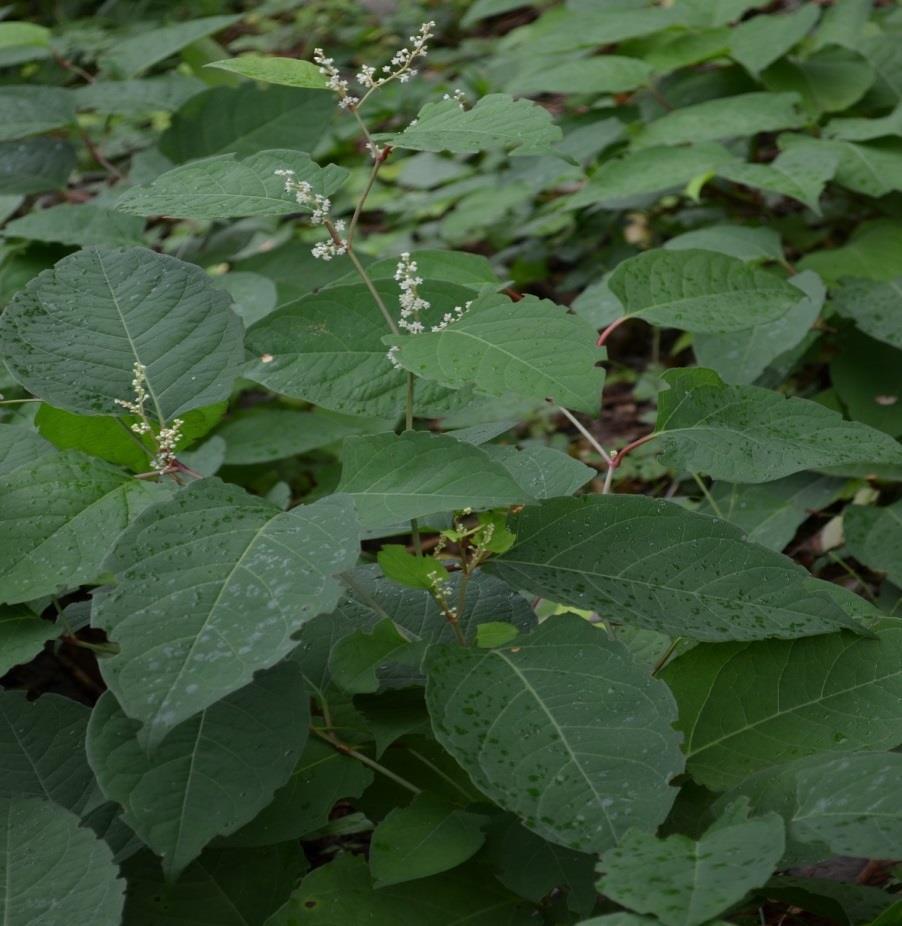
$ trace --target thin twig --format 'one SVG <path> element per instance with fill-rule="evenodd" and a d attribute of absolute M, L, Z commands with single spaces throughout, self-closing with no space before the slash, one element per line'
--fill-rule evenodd
<path fill-rule="evenodd" d="M 558 409 L 582 435 L 601 456 L 607 466 L 611 467 L 612 458 L 593 435 L 583 426 L 575 416 L 562 406 L 558 406 Z"/>
<path fill-rule="evenodd" d="M 726 520 L 722 512 L 699 474 L 693 471 L 691 474 L 694 480 L 700 489 L 703 495 L 718 518 Z"/>
<path fill-rule="evenodd" d="M 330 734 L 325 732 L 319 728 L 311 726 L 310 731 L 321 739 L 328 743 L 340 753 L 355 759 L 370 768 L 393 781 L 397 784 L 417 795 L 421 793 L 421 789 L 394 772 L 372 759 Z"/>

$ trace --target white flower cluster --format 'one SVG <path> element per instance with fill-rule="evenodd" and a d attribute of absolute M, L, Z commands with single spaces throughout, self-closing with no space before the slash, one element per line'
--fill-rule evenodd
<path fill-rule="evenodd" d="M 151 468 L 157 472 L 162 473 L 168 472 L 175 462 L 175 448 L 181 438 L 181 429 L 183 425 L 183 420 L 179 418 L 174 418 L 169 427 L 163 427 L 157 436 L 157 452 L 151 461 Z"/>
<path fill-rule="evenodd" d="M 455 306 L 451 312 L 444 313 L 442 319 L 438 324 L 431 327 L 431 333 L 439 332 L 448 327 L 448 325 L 461 319 L 472 304 L 472 300 L 465 302 L 464 306 Z"/>
<path fill-rule="evenodd" d="M 278 169 L 273 172 L 284 179 L 285 192 L 293 194 L 297 203 L 311 210 L 310 220 L 313 225 L 326 224 L 331 236 L 330 240 L 318 243 L 313 248 L 311 253 L 316 258 L 329 261 L 348 252 L 348 242 L 341 236 L 345 229 L 344 220 L 329 221 L 329 215 L 332 205 L 330 198 L 313 191 L 311 184 L 297 179 L 292 169 Z"/>
<path fill-rule="evenodd" d="M 420 25 L 417 34 L 409 36 L 410 48 L 406 47 L 401 49 L 393 56 L 389 65 L 383 66 L 382 72 L 388 76 L 381 78 L 378 85 L 396 78 L 403 84 L 416 75 L 418 71 L 411 66 L 419 59 L 425 57 L 428 52 L 428 43 L 434 36 L 434 29 L 437 24 L 433 21 L 428 21 Z"/>
<path fill-rule="evenodd" d="M 339 107 L 343 109 L 354 108 L 359 102 L 359 98 L 350 94 L 348 81 L 342 78 L 336 66 L 333 58 L 326 57 L 322 48 L 314 48 L 313 59 L 319 67 L 320 73 L 327 78 L 327 87 L 336 92 L 339 98 Z"/>
<path fill-rule="evenodd" d="M 445 93 L 442 98 L 445 101 L 451 101 L 456 102 L 461 110 L 465 110 L 466 95 L 464 91 L 460 89 L 455 89 L 452 94 Z"/>
<path fill-rule="evenodd" d="M 146 386 L 146 368 L 141 362 L 135 362 L 133 366 L 133 378 L 131 384 L 135 397 L 134 401 L 115 399 L 116 404 L 142 419 L 131 425 L 131 430 L 135 433 L 140 435 L 150 432 L 151 428 L 147 421 L 144 407 L 147 397 Z"/>

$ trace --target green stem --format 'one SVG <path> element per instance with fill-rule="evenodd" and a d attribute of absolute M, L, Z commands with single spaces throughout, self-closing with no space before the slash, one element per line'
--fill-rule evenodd
<path fill-rule="evenodd" d="M 665 667 L 679 644 L 683 638 L 678 636 L 672 640 L 672 641 L 665 652 L 655 665 L 652 671 L 652 676 L 656 676 L 659 671 Z"/>
<path fill-rule="evenodd" d="M 312 733 L 331 745 L 340 753 L 353 758 L 416 795 L 421 794 L 421 789 L 384 766 L 329 734 L 316 727 L 311 726 L 310 729 Z"/>
<path fill-rule="evenodd" d="M 392 333 L 396 335 L 401 334 L 385 303 L 381 296 L 376 289 L 370 277 L 352 249 L 349 246 L 347 254 L 360 278 L 366 286 L 383 315 Z"/>
<path fill-rule="evenodd" d="M 369 178 L 362 194 L 356 205 L 353 215 L 348 226 L 347 241 L 350 250 L 355 232 L 365 203 L 374 185 L 378 175 L 379 170 L 385 159 L 385 155 L 379 154 L 375 159 Z"/>
<path fill-rule="evenodd" d="M 718 518 L 726 520 L 722 512 L 699 474 L 693 471 L 691 475 L 703 494 L 708 503 Z"/>

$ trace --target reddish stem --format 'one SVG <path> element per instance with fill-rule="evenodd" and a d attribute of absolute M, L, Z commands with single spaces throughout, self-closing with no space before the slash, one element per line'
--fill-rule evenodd
<path fill-rule="evenodd" d="M 625 315 L 616 319 L 605 328 L 600 334 L 596 343 L 596 346 L 603 346 L 610 335 L 613 331 L 627 320 L 628 320 L 629 316 Z"/>
<path fill-rule="evenodd" d="M 612 460 L 612 468 L 617 468 L 624 457 L 633 450 L 658 436 L 657 432 L 652 432 L 644 436 L 633 441 L 625 446 L 622 450 L 618 451 L 616 455 Z"/>

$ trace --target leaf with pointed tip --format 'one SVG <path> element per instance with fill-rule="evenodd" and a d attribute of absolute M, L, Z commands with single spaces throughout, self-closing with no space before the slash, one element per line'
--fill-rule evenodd
<path fill-rule="evenodd" d="M 857 277 L 885 281 L 893 280 L 902 274 L 902 222 L 885 219 L 865 221 L 858 227 L 845 245 L 839 248 L 821 250 L 810 253 L 800 260 L 798 266 L 800 270 L 810 269 L 816 271 L 827 283 L 835 283 L 845 277 Z"/>
<path fill-rule="evenodd" d="M 82 704 L 54 694 L 45 694 L 34 701 L 28 701 L 24 691 L 7 691 L 0 694 L 0 797 L 9 798 L 16 796 L 38 797 L 50 801 L 78 814 L 83 813 L 94 790 L 94 779 L 84 753 L 85 734 L 90 711 Z"/>
<path fill-rule="evenodd" d="M 170 419 L 186 411 L 227 399 L 243 359 L 241 320 L 229 309 L 229 297 L 216 286 L 201 268 L 143 248 L 85 250 L 74 253 L 34 278 L 12 301 L 0 318 L 0 348 L 13 375 L 33 394 L 58 407 L 87 414 L 123 414 L 115 400 L 134 401 L 134 365 L 139 362 L 146 368 L 147 412 Z"/>
<path fill-rule="evenodd" d="M 387 349 L 381 340 L 390 330 L 367 288 L 363 284 L 335 286 L 283 306 L 252 327 L 247 334 L 247 349 L 259 358 L 247 365 L 245 376 L 269 389 L 292 398 L 302 398 L 321 407 L 348 414 L 385 418 L 401 415 L 406 403 L 406 374 L 394 368 L 387 358 Z M 422 382 L 414 392 L 415 409 L 418 415 L 441 415 L 454 405 L 470 401 L 471 393 L 456 394 L 437 384 Z M 440 320 L 442 314 L 472 298 L 472 290 L 448 283 L 427 284 L 420 287 L 420 293 L 432 306 L 426 321 Z M 376 282 L 375 287 L 386 305 L 397 304 L 399 289 L 394 281 Z"/>
<path fill-rule="evenodd" d="M 460 762 L 478 788 L 544 838 L 579 851 L 602 852 L 612 847 L 631 826 L 654 828 L 664 819 L 676 794 L 667 783 L 683 769 L 677 738 L 673 732 L 674 704 L 665 686 L 652 677 L 600 629 L 573 615 L 560 615 L 505 646 L 487 650 L 445 646 L 431 649 L 427 666 L 427 701 L 437 740 Z M 616 736 L 616 751 L 609 747 Z"/>
<path fill-rule="evenodd" d="M 277 175 L 276 170 L 293 170 L 295 179 L 309 183 L 314 192 L 328 197 L 342 186 L 347 177 L 347 170 L 333 164 L 322 168 L 305 153 L 287 149 L 274 149 L 250 154 L 242 158 L 232 152 L 177 167 L 162 174 L 146 185 L 131 188 L 117 201 L 116 208 L 120 211 L 142 216 L 164 215 L 175 218 L 194 218 L 207 219 L 237 217 L 285 215 L 304 211 L 292 194 L 285 192 L 285 178 Z"/>
<path fill-rule="evenodd" d="M 486 818 L 459 809 L 425 792 L 416 796 L 408 806 L 393 808 L 376 828 L 371 839 L 369 859 L 375 888 L 381 888 L 394 884 L 425 878 L 456 867 L 472 856 L 484 842 L 483 825 Z"/>
<path fill-rule="evenodd" d="M 835 854 L 869 858 L 891 858 L 897 855 L 902 841 L 902 755 L 895 753 L 861 753 L 853 755 L 838 757 L 820 764 L 800 769 L 797 776 L 798 806 L 791 820 L 791 827 L 801 839 L 825 842 Z"/>
<path fill-rule="evenodd" d="M 889 579 L 896 584 L 902 586 L 902 501 L 898 501 L 893 505 L 879 508 L 854 505 L 846 508 L 843 519 L 845 539 L 850 553 L 867 567 L 876 571 L 886 573 Z"/>
<path fill-rule="evenodd" d="M 697 781 L 713 789 L 731 788 L 759 769 L 820 753 L 894 748 L 902 739 L 902 628 L 890 626 L 877 632 L 876 639 L 839 633 L 789 641 L 774 640 L 751 643 L 728 643 L 695 647 L 669 664 L 661 674 L 674 693 L 680 708 L 679 728 L 684 731 L 687 769 Z"/>
<path fill-rule="evenodd" d="M 798 289 L 776 275 L 729 256 L 711 251 L 656 249 L 621 262 L 610 277 L 609 287 L 621 303 L 626 317 L 639 317 L 652 324 L 678 328 L 694 332 L 726 332 L 746 329 L 781 318 L 804 297 Z"/>
<path fill-rule="evenodd" d="M 864 333 L 902 350 L 902 276 L 882 282 L 862 279 L 845 279 L 831 293 L 832 303 L 843 316 L 851 318 Z"/>
<path fill-rule="evenodd" d="M 238 57 L 211 62 L 204 66 L 222 70 L 261 82 L 285 86 L 312 89 L 329 90 L 328 85 L 318 65 L 304 60 L 294 58 L 253 54 L 245 54 Z"/>
<path fill-rule="evenodd" d="M 105 797 L 124 806 L 124 822 L 162 859 L 163 870 L 169 880 L 177 877 L 215 836 L 235 832 L 272 801 L 275 791 L 287 782 L 303 750 L 309 721 L 309 699 L 298 666 L 287 662 L 255 677 L 252 683 L 222 699 L 173 730 L 149 756 L 137 740 L 140 725 L 127 717 L 110 692 L 105 693 L 91 714 L 86 753 Z"/>
<path fill-rule="evenodd" d="M 175 110 L 193 96 L 208 88 L 199 79 L 174 71 L 144 79 L 122 80 L 100 80 L 80 86 L 72 90 L 78 110 L 92 110 L 105 114 L 125 115 L 133 118 L 138 114 Z"/>
<path fill-rule="evenodd" d="M 0 478 L 0 495 L 3 499 L 0 523 L 5 526 L 0 535 L 0 601 L 11 603 L 27 601 L 46 595 L 54 595 L 97 580 L 105 557 L 123 530 L 148 506 L 167 496 L 168 490 L 164 486 L 138 481 L 116 467 L 74 451 L 42 455 Z"/>
<path fill-rule="evenodd" d="M 151 507 L 119 539 L 105 566 L 119 583 L 95 594 L 91 621 L 121 646 L 118 655 L 103 661 L 102 675 L 126 714 L 143 723 L 147 747 L 157 746 L 171 729 L 250 682 L 255 671 L 273 666 L 297 644 L 291 637 L 309 619 L 336 606 L 340 589 L 333 576 L 353 566 L 358 556 L 357 526 L 350 499 L 335 495 L 284 513 L 264 500 L 213 479 L 196 481 L 169 501 Z"/>
<path fill-rule="evenodd" d="M 868 141 L 876 138 L 898 136 L 902 135 L 902 102 L 892 112 L 882 118 L 834 118 L 824 128 L 824 136 L 847 141 Z"/>
<path fill-rule="evenodd" d="M 562 603 L 599 611 L 604 617 L 669 634 L 701 640 L 759 639 L 773 636 L 791 638 L 858 626 L 829 594 L 830 584 L 817 580 L 787 557 L 747 541 L 742 531 L 722 521 L 688 511 L 675 504 L 642 496 L 587 496 L 568 499 L 554 499 L 521 511 L 509 524 L 518 540 L 512 549 L 487 563 L 487 569 L 512 585 Z"/>
<path fill-rule="evenodd" d="M 490 395 L 517 395 L 542 401 L 551 397 L 557 404 L 590 414 L 598 414 L 605 371 L 597 364 L 606 357 L 606 351 L 595 346 L 596 333 L 589 323 L 549 301 L 528 296 L 514 303 L 505 295 L 488 292 L 476 298 L 459 319 L 453 321 L 442 331 L 383 338 L 384 343 L 398 347 L 395 360 L 418 376 L 454 388 L 471 385 Z"/>
<path fill-rule="evenodd" d="M 834 139 L 815 138 L 805 135 L 786 135 L 780 137 L 780 145 L 786 150 L 797 148 L 803 152 L 818 155 L 825 152 L 839 158 L 835 174 L 835 182 L 854 192 L 874 197 L 882 196 L 902 188 L 902 140 L 895 138 L 884 138 L 866 143 L 858 143 Z"/>
<path fill-rule="evenodd" d="M 738 24 L 731 32 L 730 45 L 730 56 L 755 75 L 767 67 L 795 46 L 812 28 L 820 16 L 820 8 L 816 5 L 805 5 L 785 15 L 765 15 L 753 17 Z"/>
<path fill-rule="evenodd" d="M 20 797 L 0 797 L 0 885 L 0 921 L 9 926 L 67 926 L 74 923 L 89 923 L 93 926 L 120 926 L 125 886 L 113 861 L 110 848 L 89 830 L 81 827 L 78 817 L 64 808 L 40 799 Z"/>
<path fill-rule="evenodd" d="M 42 619 L 28 610 L 23 604 L 10 607 L 0 606 L 0 676 L 4 675 L 15 666 L 29 662 L 41 652 L 45 643 L 59 635 L 60 629 L 51 622 Z"/>
<path fill-rule="evenodd" d="M 150 852 L 144 852 L 129 860 L 123 869 L 128 885 L 125 920 L 129 926 L 263 926 L 266 920 L 287 898 L 308 866 L 302 847 L 298 844 L 283 844 L 250 849 L 208 849 L 184 871 L 175 884 L 166 883 L 158 861 Z"/>
<path fill-rule="evenodd" d="M 902 463 L 902 447 L 888 435 L 857 422 L 844 421 L 839 414 L 815 402 L 798 398 L 787 398 L 777 392 L 753 386 L 727 386 L 714 371 L 696 368 L 670 371 L 663 376 L 669 388 L 660 394 L 656 431 L 665 449 L 663 459 L 666 465 L 702 473 L 727 481 L 755 483 L 766 482 L 803 470 L 853 463 Z"/>
<path fill-rule="evenodd" d="M 599 890 L 617 903 L 642 913 L 653 913 L 664 926 L 701 926 L 739 902 L 749 891 L 766 883 L 780 859 L 784 845 L 784 826 L 780 817 L 773 813 L 749 819 L 728 809 L 727 815 L 717 820 L 697 841 L 679 834 L 658 840 L 653 834 L 634 830 L 627 834 L 620 844 L 605 855 L 601 865 L 603 876 L 599 882 Z"/>
<path fill-rule="evenodd" d="M 415 122 L 402 132 L 376 135 L 376 139 L 394 147 L 424 151 L 448 151 L 454 153 L 473 153 L 481 151 L 506 150 L 513 156 L 550 153 L 553 144 L 562 138 L 561 129 L 554 124 L 549 111 L 528 100 L 515 100 L 507 94 L 490 94 L 480 98 L 471 109 L 462 108 L 455 100 L 445 100 L 426 104 L 420 111 Z"/>
<path fill-rule="evenodd" d="M 482 449 L 445 435 L 408 431 L 398 435 L 391 433 L 346 438 L 342 455 L 342 476 L 337 491 L 345 493 L 354 499 L 362 527 L 390 526 L 406 520 L 463 508 L 486 509 L 528 502 L 530 497 L 501 464 L 497 463 Z"/>
<path fill-rule="evenodd" d="M 700 102 L 674 110 L 647 124 L 634 139 L 635 148 L 713 141 L 804 126 L 808 120 L 801 108 L 801 97 L 796 92 L 784 93 L 752 92 Z"/>

